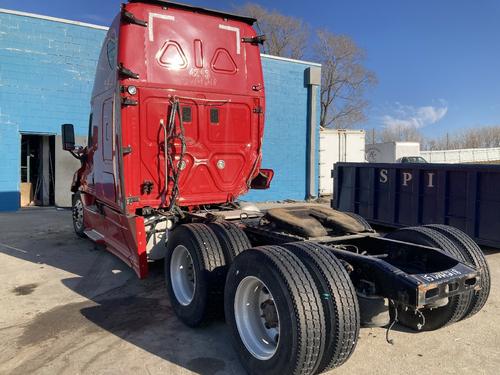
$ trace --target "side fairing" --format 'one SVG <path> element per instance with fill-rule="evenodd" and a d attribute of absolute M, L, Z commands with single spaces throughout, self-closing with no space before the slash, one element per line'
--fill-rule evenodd
<path fill-rule="evenodd" d="M 121 209 L 120 169 L 118 155 L 118 148 L 120 135 L 119 118 L 116 108 L 117 103 L 120 99 L 117 93 L 117 53 L 119 26 L 119 17 L 110 28 L 103 44 L 97 68 L 91 103 L 91 120 L 89 132 L 90 141 L 88 146 L 87 169 L 85 176 L 85 189 L 98 200 L 116 209 Z"/>
<path fill-rule="evenodd" d="M 147 275 L 147 262 L 145 250 L 145 234 L 143 218 L 130 216 L 125 213 L 122 183 L 123 179 L 121 156 L 122 148 L 121 117 L 121 102 L 117 69 L 118 63 L 118 45 L 120 26 L 120 17 L 118 17 L 110 28 L 103 44 L 97 69 L 91 104 L 92 113 L 89 128 L 89 142 L 86 155 L 86 160 L 80 175 L 80 188 L 83 193 L 84 213 L 85 226 L 90 237 L 97 241 L 105 244 L 108 250 L 115 254 L 132 267 L 141 279 Z"/>

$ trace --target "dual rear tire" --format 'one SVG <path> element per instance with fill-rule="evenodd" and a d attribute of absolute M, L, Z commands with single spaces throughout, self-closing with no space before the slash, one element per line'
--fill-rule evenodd
<path fill-rule="evenodd" d="M 231 329 L 235 348 L 246 370 L 251 374 L 315 374 L 330 370 L 344 363 L 355 349 L 359 332 L 359 309 L 354 287 L 346 271 L 340 261 L 325 247 L 315 244 L 303 242 L 279 246 L 264 246 L 245 251 L 235 259 L 229 270 L 225 288 L 225 310 L 226 320 Z"/>
<path fill-rule="evenodd" d="M 480 280 L 481 290 L 473 292 L 472 299 L 466 312 L 463 319 L 469 318 L 479 312 L 484 306 L 489 296 L 491 285 L 491 280 L 489 267 L 483 252 L 479 246 L 475 243 L 473 239 L 459 229 L 450 226 L 438 224 L 434 224 L 425 226 L 442 234 L 455 243 L 459 247 L 460 251 L 464 258 L 466 263 L 479 270 L 481 278 Z"/>
<path fill-rule="evenodd" d="M 279 372 L 285 374 L 312 374 L 317 370 L 319 360 L 325 349 L 325 318 L 320 295 L 308 270 L 292 252 L 284 248 L 276 246 L 268 246 L 245 251 L 236 258 L 229 271 L 225 291 L 225 309 L 226 319 L 232 334 L 235 348 L 243 365 L 250 374 L 271 374 Z"/>
<path fill-rule="evenodd" d="M 222 301 L 222 292 L 226 262 L 224 254 L 215 234 L 209 227 L 203 224 L 186 224 L 176 228 L 169 239 L 167 245 L 167 251 L 164 263 L 167 289 L 173 309 L 180 320 L 188 326 L 195 327 L 204 323 L 212 316 L 217 314 L 218 307 Z"/>
<path fill-rule="evenodd" d="M 226 321 L 229 325 L 235 348 L 246 370 L 251 374 L 314 374 L 329 370 L 342 364 L 348 359 L 356 346 L 359 330 L 359 309 L 354 287 L 341 262 L 325 247 L 316 244 L 300 243 L 281 246 L 267 246 L 250 249 L 250 243 L 241 229 L 229 223 L 213 224 L 192 224 L 182 225 L 175 229 L 168 240 L 165 273 L 168 292 L 175 313 L 186 324 L 194 327 L 206 322 L 223 305 Z"/>
<path fill-rule="evenodd" d="M 182 322 L 189 326 L 194 327 L 207 323 L 210 318 L 222 315 L 223 311 L 223 292 L 228 266 L 237 255 L 251 246 L 249 241 L 244 232 L 233 223 L 220 223 L 200 224 L 181 224 L 172 233 L 167 243 L 167 250 L 164 265 L 167 289 L 173 309 Z"/>
<path fill-rule="evenodd" d="M 234 224 L 227 223 L 181 225 L 175 229 L 168 240 L 165 272 L 168 291 L 173 308 L 179 318 L 186 324 L 193 327 L 207 322 L 210 317 L 221 312 L 223 306 L 227 324 L 229 325 L 235 348 L 248 374 L 316 374 L 338 367 L 348 359 L 356 347 L 360 324 L 359 307 L 354 286 L 343 265 L 327 247 L 307 242 L 299 242 L 277 246 L 265 246 L 252 248 L 244 232 Z M 480 271 L 482 290 L 463 293 L 449 298 L 448 303 L 416 312 L 397 306 L 398 319 L 400 323 L 415 330 L 434 330 L 473 315 L 483 307 L 488 297 L 490 286 L 489 270 L 484 256 L 473 240 L 457 229 L 440 225 L 406 228 L 388 234 L 388 238 L 437 248 Z"/>
<path fill-rule="evenodd" d="M 324 353 L 319 363 L 318 372 L 325 372 L 342 365 L 354 351 L 359 334 L 360 322 L 359 305 L 354 286 L 344 266 L 336 256 L 325 247 L 314 243 L 298 242 L 283 246 L 295 254 L 307 268 L 313 278 L 316 289 L 320 292 L 321 301 L 325 317 L 325 333 L 326 339 Z"/>

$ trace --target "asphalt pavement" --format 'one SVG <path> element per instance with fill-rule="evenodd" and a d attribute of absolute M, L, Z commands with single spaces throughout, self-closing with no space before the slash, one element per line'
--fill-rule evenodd
<path fill-rule="evenodd" d="M 217 321 L 203 328 L 193 329 L 186 327 L 177 320 L 171 308 L 164 285 L 162 263 L 152 264 L 150 275 L 146 280 L 138 280 L 134 272 L 113 255 L 94 245 L 90 240 L 80 239 L 73 233 L 70 211 L 51 208 L 32 208 L 13 213 L 0 213 L 0 374 L 208 374 L 244 374 L 243 369 L 231 345 L 229 331 L 223 321 Z M 386 332 L 383 328 L 362 329 L 355 353 L 345 365 L 330 374 L 498 374 L 500 367 L 500 252 L 486 251 L 492 274 L 492 291 L 488 302 L 482 311 L 472 318 L 433 332 L 413 333 L 397 325 L 390 334 L 395 344 L 387 344 L 385 336 Z"/>

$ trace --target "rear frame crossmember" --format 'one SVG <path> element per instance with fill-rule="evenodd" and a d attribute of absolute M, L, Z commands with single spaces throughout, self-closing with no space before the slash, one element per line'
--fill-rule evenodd
<path fill-rule="evenodd" d="M 355 285 L 357 280 L 370 280 L 376 287 L 376 294 L 392 300 L 398 304 L 417 309 L 432 305 L 440 300 L 471 291 L 480 289 L 480 275 L 479 271 L 436 248 L 384 238 L 375 233 L 358 234 L 335 237 L 322 237 L 318 239 L 306 239 L 287 233 L 281 233 L 271 229 L 256 225 L 247 225 L 243 228 L 253 243 L 267 243 L 271 242 L 279 244 L 301 241 L 307 241 L 326 246 L 340 259 L 351 265 L 354 270 L 351 276 Z M 358 248 L 358 252 L 350 251 Z"/>

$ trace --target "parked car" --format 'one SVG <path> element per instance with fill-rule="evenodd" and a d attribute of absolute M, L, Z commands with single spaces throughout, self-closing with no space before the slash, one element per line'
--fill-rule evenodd
<path fill-rule="evenodd" d="M 428 163 L 423 157 L 419 156 L 405 156 L 407 157 L 403 157 L 398 160 L 399 163 Z"/>

